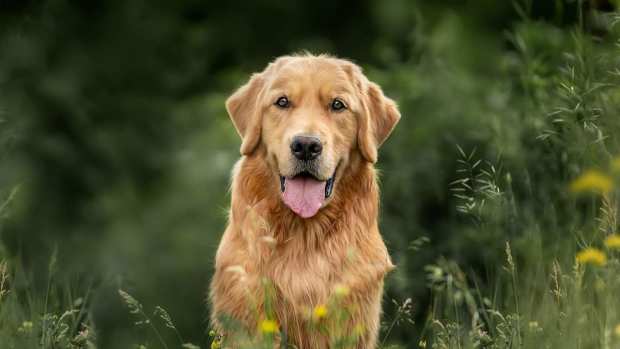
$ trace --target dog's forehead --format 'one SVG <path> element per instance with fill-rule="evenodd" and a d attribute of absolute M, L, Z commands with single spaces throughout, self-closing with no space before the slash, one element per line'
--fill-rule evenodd
<path fill-rule="evenodd" d="M 326 58 L 300 58 L 294 58 L 273 72 L 271 88 L 285 90 L 290 89 L 295 90 L 304 89 L 311 87 L 327 93 L 334 91 L 348 92 L 352 89 L 353 85 L 349 75 L 343 68 L 343 64 L 339 60 Z"/>

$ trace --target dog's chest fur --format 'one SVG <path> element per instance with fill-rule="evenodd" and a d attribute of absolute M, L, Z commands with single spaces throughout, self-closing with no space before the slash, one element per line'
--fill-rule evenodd
<path fill-rule="evenodd" d="M 278 293 L 290 304 L 300 306 L 311 306 L 326 302 L 332 288 L 335 283 L 341 282 L 340 274 L 345 273 L 348 266 L 343 255 L 339 255 L 338 251 L 321 249 L 307 250 L 302 254 L 294 253 L 298 248 L 291 248 L 286 244 L 276 247 L 271 255 L 273 258 L 267 259 L 261 268 L 260 272 L 273 282 Z M 287 244 L 296 244 L 291 241 Z"/>
<path fill-rule="evenodd" d="M 327 302 L 336 286 L 341 285 L 360 290 L 374 287 L 392 267 L 387 250 L 376 228 L 352 223 L 345 232 L 340 229 L 333 231 L 324 231 L 320 234 L 303 230 L 287 231 L 287 240 L 265 244 L 260 242 L 269 241 L 271 236 L 279 236 L 278 231 L 259 229 L 258 233 L 261 237 L 252 236 L 247 238 L 245 247 L 249 250 L 241 255 L 250 257 L 247 266 L 248 272 L 254 275 L 257 282 L 268 280 L 274 287 L 277 295 L 287 306 L 299 311 Z M 256 241 L 262 245 L 257 248 Z"/>
<path fill-rule="evenodd" d="M 216 272 L 212 281 L 211 295 L 214 309 L 213 317 L 227 314 L 240 321 L 249 329 L 255 329 L 261 318 L 274 316 L 291 341 L 299 348 L 325 348 L 329 346 L 314 342 L 317 337 L 306 332 L 314 306 L 330 304 L 336 288 L 347 290 L 346 302 L 356 309 L 350 324 L 359 324 L 367 331 L 362 343 L 374 343 L 378 329 L 383 279 L 393 266 L 377 226 L 378 194 L 374 172 L 370 165 L 365 165 L 338 183 L 337 196 L 312 219 L 302 220 L 284 206 L 265 183 L 272 179 L 260 162 L 239 165 L 233 188 L 230 220 L 216 257 Z"/>
<path fill-rule="evenodd" d="M 317 217 L 309 221 L 302 221 L 280 203 L 278 198 L 263 200 L 250 206 L 233 206 L 233 217 L 232 226 L 238 235 L 244 238 L 236 248 L 247 251 L 238 254 L 249 274 L 254 274 L 256 282 L 266 279 L 274 285 L 279 296 L 284 299 L 288 305 L 310 307 L 326 302 L 336 285 L 342 284 L 363 289 L 377 284 L 392 266 L 387 250 L 378 230 L 376 216 L 378 198 L 372 170 L 368 170 L 363 181 L 362 170 L 355 186 L 350 183 L 340 183 L 340 194 L 350 198 L 350 202 L 336 200 Z M 245 171 L 241 171 L 240 178 L 244 178 Z M 367 183 L 366 187 L 359 183 Z M 270 197 L 266 192 L 264 197 Z"/>

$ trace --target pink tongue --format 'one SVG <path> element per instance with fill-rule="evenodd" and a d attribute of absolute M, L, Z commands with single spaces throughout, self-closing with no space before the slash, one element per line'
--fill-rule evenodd
<path fill-rule="evenodd" d="M 286 205 L 296 213 L 304 218 L 308 218 L 314 216 L 321 207 L 325 199 L 325 188 L 326 182 L 304 177 L 299 178 L 286 178 L 285 183 L 285 189 L 283 193 L 283 199 Z"/>

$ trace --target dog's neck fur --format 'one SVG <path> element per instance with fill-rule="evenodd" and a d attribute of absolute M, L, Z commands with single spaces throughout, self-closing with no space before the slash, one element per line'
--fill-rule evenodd
<path fill-rule="evenodd" d="M 338 178 L 331 201 L 312 218 L 304 219 L 298 216 L 283 204 L 281 199 L 278 174 L 273 171 L 265 160 L 266 156 L 264 149 L 258 149 L 254 154 L 242 158 L 234 173 L 232 187 L 233 205 L 230 219 L 235 221 L 240 228 L 247 224 L 243 222 L 248 216 L 248 212 L 253 212 L 250 219 L 258 222 L 249 222 L 249 224 L 262 226 L 265 234 L 277 243 L 285 242 L 291 239 L 302 239 L 306 248 L 316 249 L 324 239 L 340 231 L 343 225 L 349 225 L 353 222 L 361 223 L 360 234 L 377 225 L 379 193 L 375 170 L 372 164 L 366 161 L 356 153 L 351 155 L 351 159 Z"/>

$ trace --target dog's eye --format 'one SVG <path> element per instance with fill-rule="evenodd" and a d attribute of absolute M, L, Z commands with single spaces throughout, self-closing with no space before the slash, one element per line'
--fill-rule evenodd
<path fill-rule="evenodd" d="M 279 107 L 282 108 L 288 108 L 290 104 L 289 105 L 289 101 L 286 96 L 281 96 L 283 97 L 278 98 L 276 102 L 274 104 Z"/>
<path fill-rule="evenodd" d="M 332 101 L 331 106 L 330 106 L 333 111 L 341 111 L 345 109 L 346 109 L 346 104 L 345 106 L 344 102 L 337 98 Z"/>

